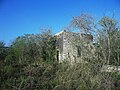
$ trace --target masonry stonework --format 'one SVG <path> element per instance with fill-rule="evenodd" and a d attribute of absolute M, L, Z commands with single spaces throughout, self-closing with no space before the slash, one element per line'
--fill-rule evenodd
<path fill-rule="evenodd" d="M 89 43 L 92 42 L 93 37 L 92 37 L 89 35 L 86 36 L 85 34 L 81 34 L 72 32 L 68 32 L 64 30 L 65 31 L 62 31 L 58 33 L 55 35 L 57 39 L 57 43 L 56 44 L 58 45 L 56 45 L 58 52 L 58 56 L 59 62 L 61 62 L 65 60 L 69 60 L 71 62 L 77 62 L 75 60 L 80 57 L 80 51 L 81 53 L 80 48 L 80 41 L 79 43 L 80 40 L 78 39 L 82 38 L 80 39 Z"/>

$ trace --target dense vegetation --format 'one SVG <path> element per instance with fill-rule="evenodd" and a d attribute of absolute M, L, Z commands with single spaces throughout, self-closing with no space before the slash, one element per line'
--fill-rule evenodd
<path fill-rule="evenodd" d="M 116 70 L 114 70 L 110 72 L 103 70 L 103 66 L 109 65 L 117 67 L 120 65 L 120 30 L 118 22 L 113 18 L 112 18 L 105 16 L 100 19 L 95 25 L 94 20 L 90 15 L 86 14 L 81 14 L 80 16 L 74 17 L 73 18 L 70 25 L 69 29 L 76 29 L 80 31 L 79 33 L 81 33 L 90 34 L 94 36 L 94 43 L 92 49 L 89 48 L 89 44 L 83 41 L 79 41 L 81 46 L 82 46 L 81 50 L 83 54 L 77 63 L 70 63 L 69 60 L 65 60 L 64 62 L 60 63 L 56 60 L 56 38 L 52 34 L 49 29 L 45 29 L 45 32 L 44 32 L 40 34 L 29 34 L 16 38 L 16 40 L 12 42 L 10 46 L 8 47 L 5 46 L 4 42 L 0 41 L 0 90 L 120 90 L 120 71 Z"/>

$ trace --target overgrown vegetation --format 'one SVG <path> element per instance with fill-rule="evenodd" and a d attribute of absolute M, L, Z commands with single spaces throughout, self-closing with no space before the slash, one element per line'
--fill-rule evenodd
<path fill-rule="evenodd" d="M 94 44 L 90 44 L 85 42 L 80 39 L 79 44 L 80 47 L 81 45 L 81 57 L 76 60 L 79 62 L 71 64 L 68 60 L 63 61 L 65 62 L 59 63 L 56 59 L 56 38 L 52 34 L 49 29 L 45 29 L 46 32 L 44 32 L 41 34 L 29 34 L 22 36 L 18 37 L 14 42 L 13 41 L 9 47 L 10 48 L 6 47 L 5 46 L 4 42 L 0 41 L 0 89 L 3 90 L 119 90 L 120 88 L 120 71 L 116 70 L 114 70 L 114 68 L 110 72 L 105 69 L 108 65 L 116 68 L 120 65 L 120 31 L 118 21 L 113 18 L 107 17 L 109 16 L 104 16 L 95 24 L 93 17 L 87 14 L 81 14 L 81 15 L 73 18 L 70 25 L 70 29 L 75 29 L 79 30 L 79 33 L 89 34 L 93 35 L 94 39 Z M 74 43 L 76 42 L 72 41 L 74 45 Z"/>

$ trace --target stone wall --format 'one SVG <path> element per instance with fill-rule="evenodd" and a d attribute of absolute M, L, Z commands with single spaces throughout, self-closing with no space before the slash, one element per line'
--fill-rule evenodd
<path fill-rule="evenodd" d="M 80 47 L 80 42 L 78 41 L 82 40 L 85 41 L 89 43 L 92 42 L 93 37 L 89 35 L 82 34 L 71 32 L 66 32 L 65 30 L 63 31 L 62 31 L 59 33 L 55 35 L 57 39 L 57 43 L 56 46 L 59 53 L 58 54 L 59 58 L 59 62 L 61 62 L 65 60 L 69 60 L 71 62 L 77 62 L 75 60 L 80 57 L 79 53 L 80 55 L 80 49 L 79 45 Z"/>

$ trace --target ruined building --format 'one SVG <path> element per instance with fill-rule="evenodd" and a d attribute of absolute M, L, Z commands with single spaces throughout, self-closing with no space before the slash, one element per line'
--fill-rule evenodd
<path fill-rule="evenodd" d="M 57 52 L 57 60 L 61 61 L 60 62 L 64 60 L 68 60 L 72 62 L 74 62 L 77 58 L 81 57 L 81 46 L 80 48 L 81 44 L 80 46 L 81 42 L 79 41 L 85 41 L 87 43 L 91 44 L 93 41 L 93 36 L 88 34 L 86 35 L 87 34 L 82 34 L 78 33 L 70 32 L 63 30 L 65 31 L 62 31 L 56 34 L 55 35 L 57 39 L 57 46 L 56 44 Z"/>

